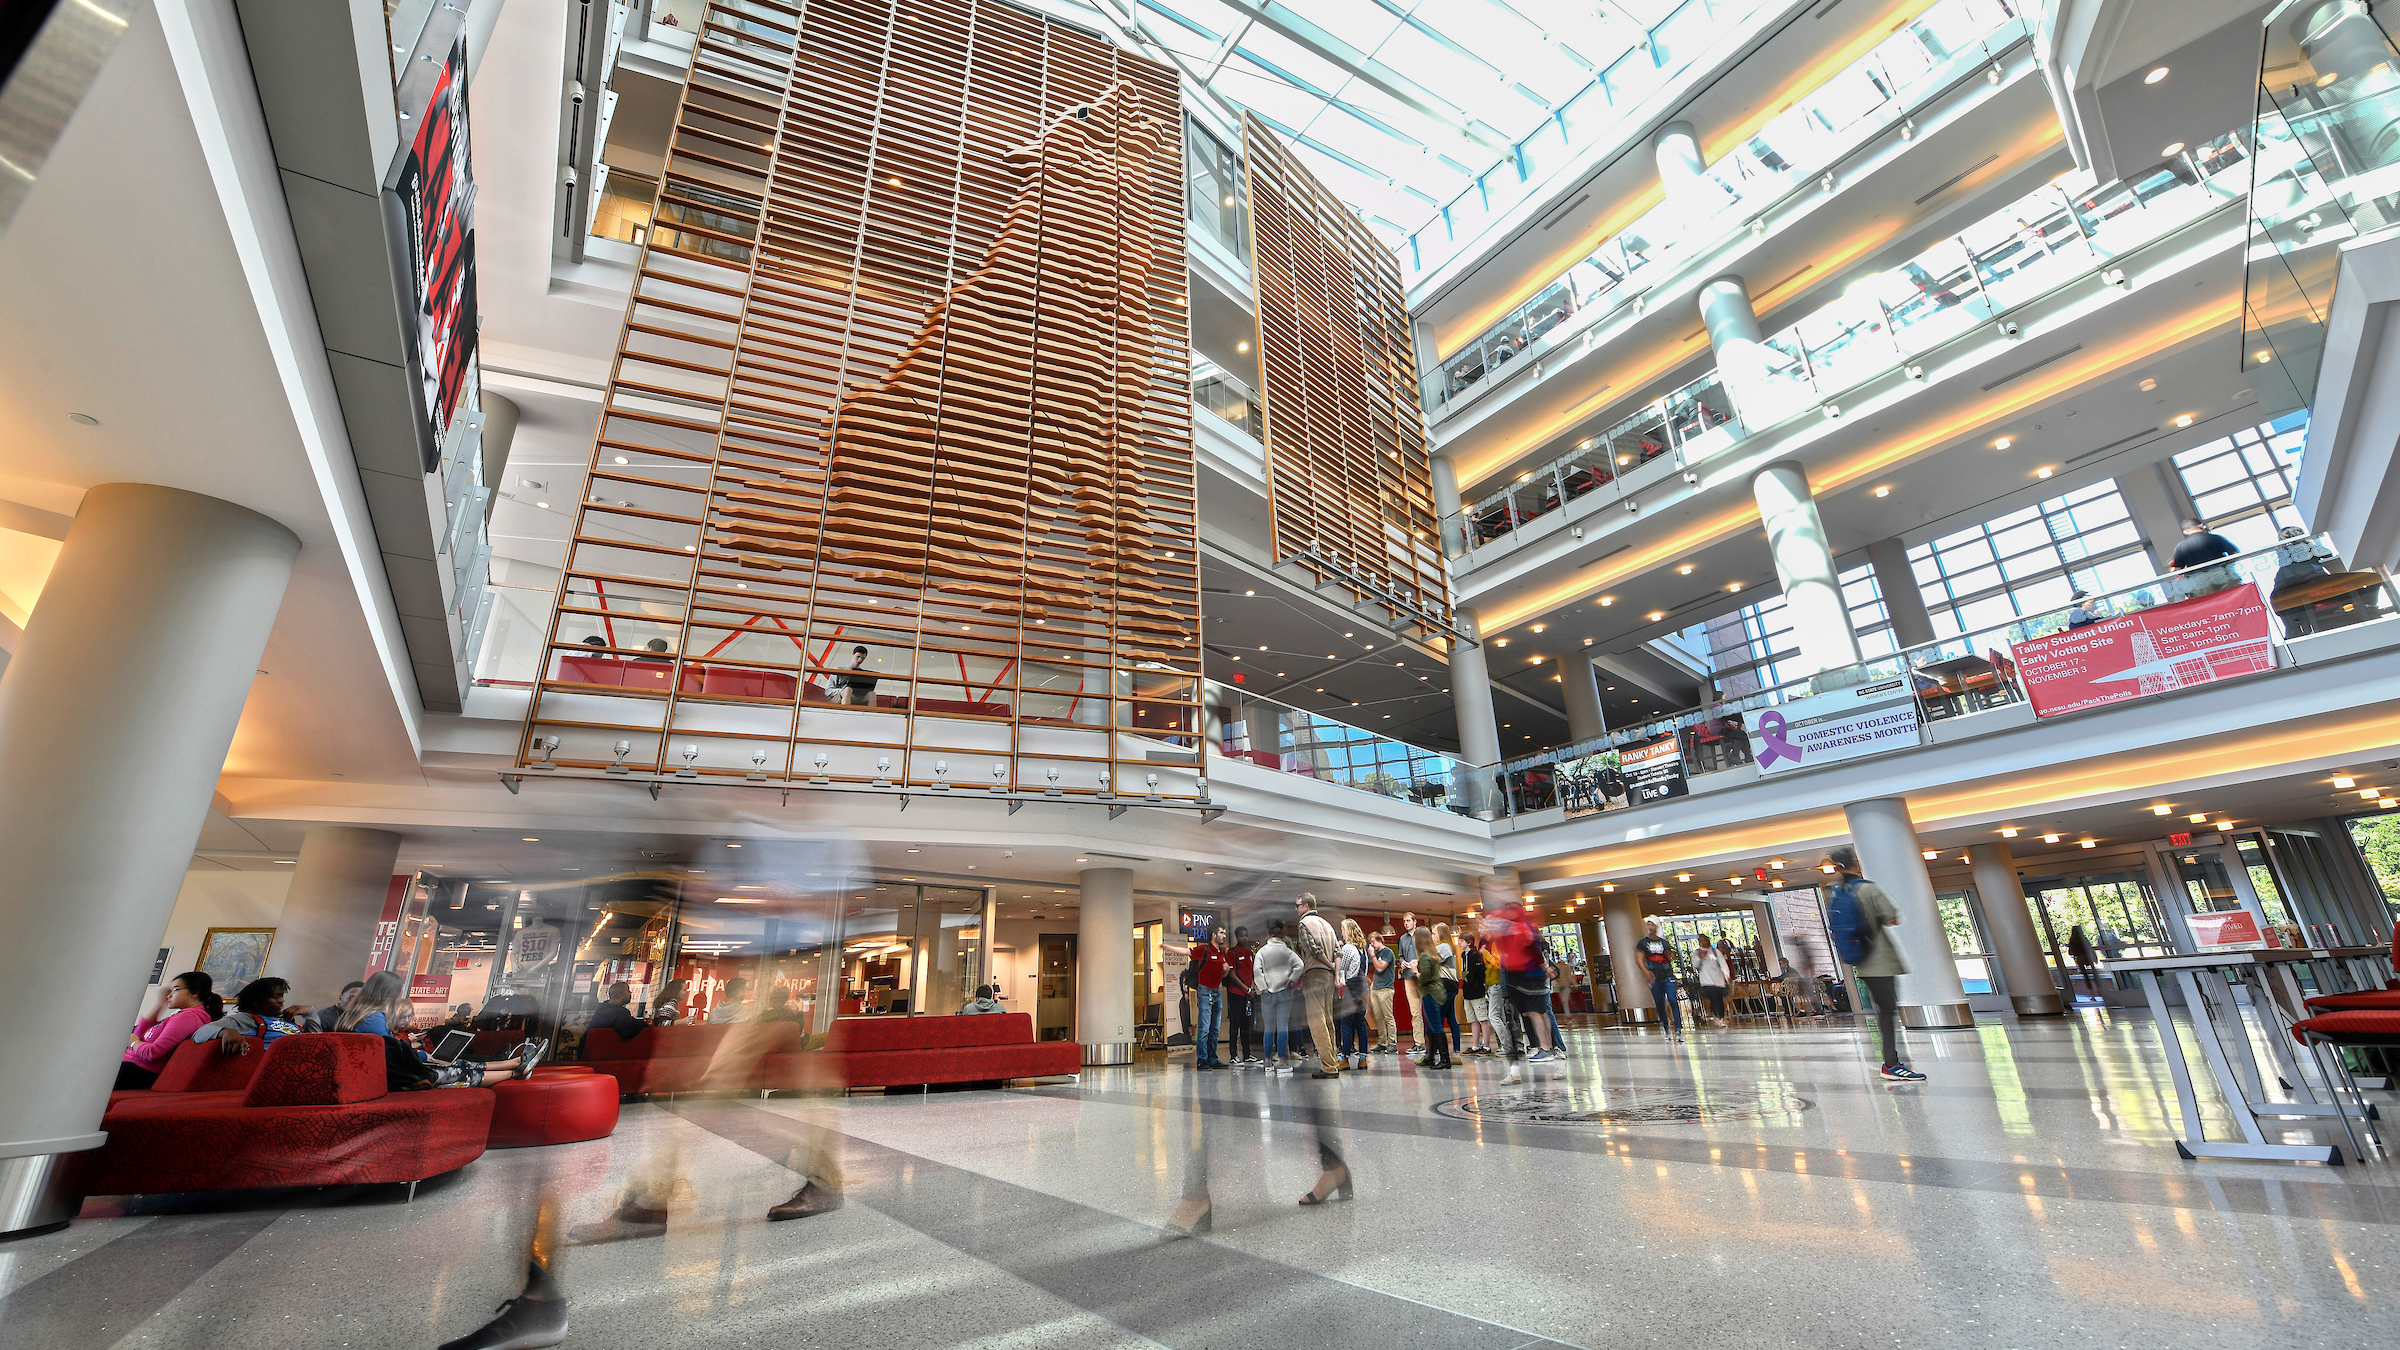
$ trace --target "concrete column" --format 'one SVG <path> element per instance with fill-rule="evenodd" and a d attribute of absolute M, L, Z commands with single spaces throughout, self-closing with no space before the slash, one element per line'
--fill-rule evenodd
<path fill-rule="evenodd" d="M 2067 1011 L 2045 956 L 2008 846 L 2004 843 L 1974 844 L 1968 850 L 1975 887 L 1981 902 L 1985 924 L 2014 1008 L 2019 1016 L 2056 1016 Z"/>
<path fill-rule="evenodd" d="M 1638 898 L 1629 892 L 1604 894 L 1601 903 L 1602 920 L 1606 929 L 1611 971 L 1617 987 L 1621 1022 L 1628 1024 L 1655 1023 L 1658 1015 L 1649 994 L 1647 979 L 1637 960 L 1635 945 L 1644 934 Z"/>
<path fill-rule="evenodd" d="M 1086 1065 L 1129 1065 L 1133 1058 L 1133 871 L 1127 867 L 1087 868 L 1080 873 L 1081 899 L 1078 928 L 1076 984 L 1078 1036 Z"/>
<path fill-rule="evenodd" d="M 1276 704 L 1256 699 L 1245 699 L 1243 706 L 1243 715 L 1249 750 L 1263 753 L 1280 757 L 1282 747 L 1280 710 Z"/>
<path fill-rule="evenodd" d="M 168 922 L 300 545 L 293 533 L 265 516 L 217 499 L 148 484 L 109 484 L 88 491 L 0 688 L 0 778 L 11 790 L 0 824 L 0 928 L 17 939 L 0 945 L 0 1018 L 42 1033 L 0 1039 L 0 1233 L 50 1226 L 72 1213 L 51 1187 L 59 1155 L 97 1147 L 105 1138 L 98 1128 L 158 936 Z"/>
<path fill-rule="evenodd" d="M 1897 537 L 1871 542 L 1866 550 L 1898 646 L 1907 649 L 1935 641 L 1933 625 L 1902 541 Z"/>
<path fill-rule="evenodd" d="M 1775 925 L 1772 904 L 1760 900 L 1752 904 L 1755 927 L 1762 940 L 1760 944 L 1765 958 L 1764 971 L 1768 978 L 1780 979 L 1786 968 L 1786 962 Z"/>
<path fill-rule="evenodd" d="M 2130 469 L 2114 480 L 2118 491 L 2142 536 L 2156 573 L 2163 575 L 2171 570 L 2172 555 L 2181 538 L 2181 520 L 2193 510 L 2179 483 L 2170 486 L 2165 476 L 2174 472 L 2171 463 L 2162 463 Z"/>
<path fill-rule="evenodd" d="M 1699 313 L 1708 333 L 1721 375 L 1744 424 L 1752 430 L 1769 426 L 1815 400 L 1814 390 L 1804 381 L 1772 374 L 1779 359 L 1767 347 L 1742 277 L 1726 273 L 1705 283 L 1697 296 Z"/>
<path fill-rule="evenodd" d="M 1816 672 L 1858 664 L 1862 657 L 1838 580 L 1838 572 L 1802 466 L 1784 460 L 1764 467 L 1753 479 L 1753 488 L 1800 650 L 1802 667 Z"/>
<path fill-rule="evenodd" d="M 1885 934 L 1897 943 L 1910 972 L 1900 978 L 1901 1017 L 1910 1028 L 1964 1028 L 1974 1023 L 1949 947 L 1938 906 L 1906 802 L 1899 798 L 1883 798 L 1847 805 L 1845 814 L 1864 875 L 1878 882 L 1892 899 L 1902 922 Z"/>
<path fill-rule="evenodd" d="M 344 983 L 358 978 L 370 951 L 375 928 L 394 873 L 403 836 L 389 831 L 343 826 L 318 826 L 306 830 L 266 972 L 291 980 L 293 1004 L 330 1005 Z"/>
<path fill-rule="evenodd" d="M 1653 148 L 1662 188 L 1668 200 L 1696 213 L 1705 210 L 1706 202 L 1700 191 L 1708 186 L 1704 178 L 1706 166 L 1697 132 L 1690 122 L 1676 121 L 1660 127 L 1653 137 Z"/>
<path fill-rule="evenodd" d="M 1579 743 L 1602 736 L 1607 730 L 1594 666 L 1590 660 L 1580 655 L 1570 655 L 1559 660 L 1570 741 Z"/>
<path fill-rule="evenodd" d="M 1437 517 L 1446 556 L 1457 557 L 1466 552 L 1464 520 L 1458 514 L 1462 507 L 1463 501 L 1454 460 L 1447 454 L 1430 455 L 1430 471 Z"/>
<path fill-rule="evenodd" d="M 1500 761 L 1501 754 L 1487 662 L 1483 648 L 1469 641 L 1453 641 L 1448 656 L 1461 759 L 1473 769 L 1486 770 Z M 1487 819 L 1497 811 L 1497 796 L 1487 774 L 1470 774 L 1470 781 L 1452 786 L 1452 801 L 1467 804 L 1470 814 Z M 1474 611 L 1463 607 L 1453 610 L 1453 624 L 1469 639 L 1480 639 L 1480 630 Z"/>

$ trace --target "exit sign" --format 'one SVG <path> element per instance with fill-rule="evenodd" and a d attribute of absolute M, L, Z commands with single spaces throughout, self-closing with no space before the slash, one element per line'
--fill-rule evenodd
<path fill-rule="evenodd" d="M 2190 845 L 2192 838 L 2191 834 L 2187 831 L 2171 833 L 2170 838 L 2171 846 L 2182 847 Z"/>

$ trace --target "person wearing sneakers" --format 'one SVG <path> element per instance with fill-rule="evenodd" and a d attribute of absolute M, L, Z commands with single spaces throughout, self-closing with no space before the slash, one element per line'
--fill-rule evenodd
<path fill-rule="evenodd" d="M 1339 939 L 1333 926 L 1317 910 L 1318 901 L 1313 894 L 1303 894 L 1294 901 L 1299 917 L 1295 945 L 1302 964 L 1301 992 L 1309 1029 L 1319 1063 L 1311 1079 L 1338 1079 L 1340 1066 L 1335 1057 L 1334 1011 L 1339 991 L 1337 975 Z"/>
<path fill-rule="evenodd" d="M 1259 947 L 1253 958 L 1253 974 L 1259 993 L 1264 1032 L 1264 1068 L 1269 1074 L 1290 1073 L 1291 1031 L 1294 1023 L 1293 1004 L 1299 999 L 1300 959 L 1287 942 L 1285 923 L 1277 919 L 1266 943 Z"/>
<path fill-rule="evenodd" d="M 1540 936 L 1521 901 L 1510 901 L 1486 921 L 1486 930 L 1500 959 L 1501 979 L 1497 995 L 1507 1007 L 1512 1024 L 1529 1024 L 1539 1049 L 1529 1049 L 1524 1062 L 1555 1068 L 1565 1060 L 1555 1043 L 1556 1028 L 1550 1014 L 1550 982 L 1542 956 Z M 1523 1081 L 1523 1066 L 1513 1061 L 1503 1082 L 1511 1085 Z"/>
<path fill-rule="evenodd" d="M 1683 1025 L 1674 966 L 1674 948 L 1662 938 L 1658 919 L 1645 920 L 1645 936 L 1635 944 L 1636 959 L 1649 983 L 1649 990 L 1660 1026 L 1674 1040 L 1682 1040 Z"/>
<path fill-rule="evenodd" d="M 1828 852 L 1823 861 L 1835 869 L 1839 879 L 1827 901 L 1828 926 L 1839 954 L 1852 968 L 1874 1001 L 1881 1044 L 1881 1077 L 1894 1082 L 1924 1082 L 1925 1076 L 1902 1061 L 1899 1041 L 1897 979 L 1909 970 L 1889 929 L 1902 921 L 1886 890 L 1860 874 L 1855 849 L 1844 845 Z"/>

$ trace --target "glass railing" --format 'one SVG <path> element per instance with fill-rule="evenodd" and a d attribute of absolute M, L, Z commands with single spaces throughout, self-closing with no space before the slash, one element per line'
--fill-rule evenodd
<path fill-rule="evenodd" d="M 1195 405 L 1239 429 L 1253 439 L 1263 441 L 1263 413 L 1256 394 L 1246 383 L 1205 359 L 1194 357 L 1192 380 L 1192 398 Z"/>
<path fill-rule="evenodd" d="M 1476 780 L 1490 781 L 1490 769 L 1480 771 L 1456 758 L 1376 734 L 1342 722 L 1211 681 L 1205 698 L 1220 720 L 1214 742 L 1221 755 L 1296 776 L 1321 780 L 1459 814 L 1475 813 L 1467 794 Z M 1266 744 L 1270 730 L 1276 743 Z"/>
<path fill-rule="evenodd" d="M 1615 52 L 1604 60 L 1593 59 L 1594 79 L 1535 130 L 1509 147 L 1498 163 L 1443 206 L 1435 220 L 1404 239 L 1396 246 L 1402 274 L 1412 282 L 1482 238 L 1489 220 L 1526 199 L 1582 147 L 1622 135 L 1628 117 L 1645 98 L 1683 72 L 1719 38 L 1755 13 L 1762 0 L 1686 0 L 1647 28 L 1626 6 L 1583 6 L 1589 15 L 1558 14 L 1558 37 L 1589 57 L 1612 37 Z"/>
<path fill-rule="evenodd" d="M 2019 617 L 2004 625 L 1948 637 L 1881 658 L 1719 700 L 1479 771 L 1475 794 L 1506 816 L 1562 808 L 1575 815 L 1644 805 L 1642 765 L 1673 761 L 1681 783 L 1755 763 L 1761 748 L 1786 733 L 1774 709 L 1804 698 L 1886 682 L 1909 681 L 1920 726 L 1951 721 L 2027 702 L 2028 694 L 2017 656 L 2023 645 L 2077 628 L 2253 584 L 2273 612 L 2265 631 L 2272 645 L 2359 625 L 2400 620 L 2400 598 L 2388 577 L 2376 571 L 2348 571 L 2326 537 L 2303 537 Z M 2163 677 L 2144 676 L 2140 694 L 2169 694 L 2182 685 Z M 2210 651 L 2195 658 L 2205 666 L 2218 654 Z"/>
<path fill-rule="evenodd" d="M 1645 461 L 1667 456 L 1683 471 L 1752 434 L 1819 411 L 1849 389 L 1919 362 L 1934 349 L 2097 272 L 2105 273 L 2128 253 L 2209 216 L 2245 191 L 2247 150 L 2238 131 L 2106 186 L 2094 186 L 2087 172 L 2073 170 L 1892 269 L 1857 278 L 1835 299 L 1746 353 L 1739 379 L 1723 366 L 1630 416 L 1615 410 L 1566 434 L 1575 449 L 1538 468 L 1521 471 L 1511 489 L 1443 521 L 1444 538 L 1453 558 L 1491 544 L 1511 542 L 1518 528 L 1607 483 L 1593 474 L 1611 472 L 1619 495 L 1658 480 L 1631 472 Z"/>
<path fill-rule="evenodd" d="M 2243 368 L 2269 416 L 2307 407 L 2313 393 L 2341 253 L 2389 235 L 2400 222 L 2400 72 L 2400 48 L 2364 4 L 2329 5 L 2320 0 L 2288 0 L 2266 18 L 2255 118 L 2251 224 L 2245 276 Z"/>
<path fill-rule="evenodd" d="M 1187 217 L 1197 232 L 1247 266 L 1249 257 L 1245 212 L 1241 204 L 1242 165 L 1239 154 L 1188 115 L 1185 120 L 1185 154 Z"/>
<path fill-rule="evenodd" d="M 1715 250 L 1787 197 L 1817 190 L 1817 175 L 2030 35 L 2015 0 L 1943 0 L 1787 110 L 1706 170 L 1696 199 L 1664 201 L 1574 265 L 1536 296 L 1487 330 L 1423 380 L 1423 402 L 1428 412 L 1478 392 L 1513 361 L 1544 351 L 1622 308 L 1675 266 Z"/>

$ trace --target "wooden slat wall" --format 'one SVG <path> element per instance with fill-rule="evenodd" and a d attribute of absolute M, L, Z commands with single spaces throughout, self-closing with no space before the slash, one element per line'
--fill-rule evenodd
<path fill-rule="evenodd" d="M 1264 126 L 1245 113 L 1242 130 L 1259 326 L 1263 408 L 1275 560 L 1309 565 L 1321 582 L 1340 582 L 1359 598 L 1383 603 L 1398 621 L 1448 626 L 1450 601 L 1433 507 L 1428 448 L 1419 405 L 1407 310 L 1395 258 Z"/>
<path fill-rule="evenodd" d="M 1197 746 L 1198 603 L 1178 90 L 1173 71 L 1071 27 L 993 0 L 715 0 L 702 27 L 607 397 L 526 738 L 559 736 L 558 766 L 609 766 L 619 739 L 635 772 L 680 768 L 691 746 L 697 773 L 784 782 L 822 775 L 834 781 L 929 783 L 954 759 L 959 787 L 1050 786 L 1089 794 L 1145 760 L 1109 727 Z M 847 665 L 852 645 L 867 645 L 892 711 L 837 710 L 805 691 Z"/>

